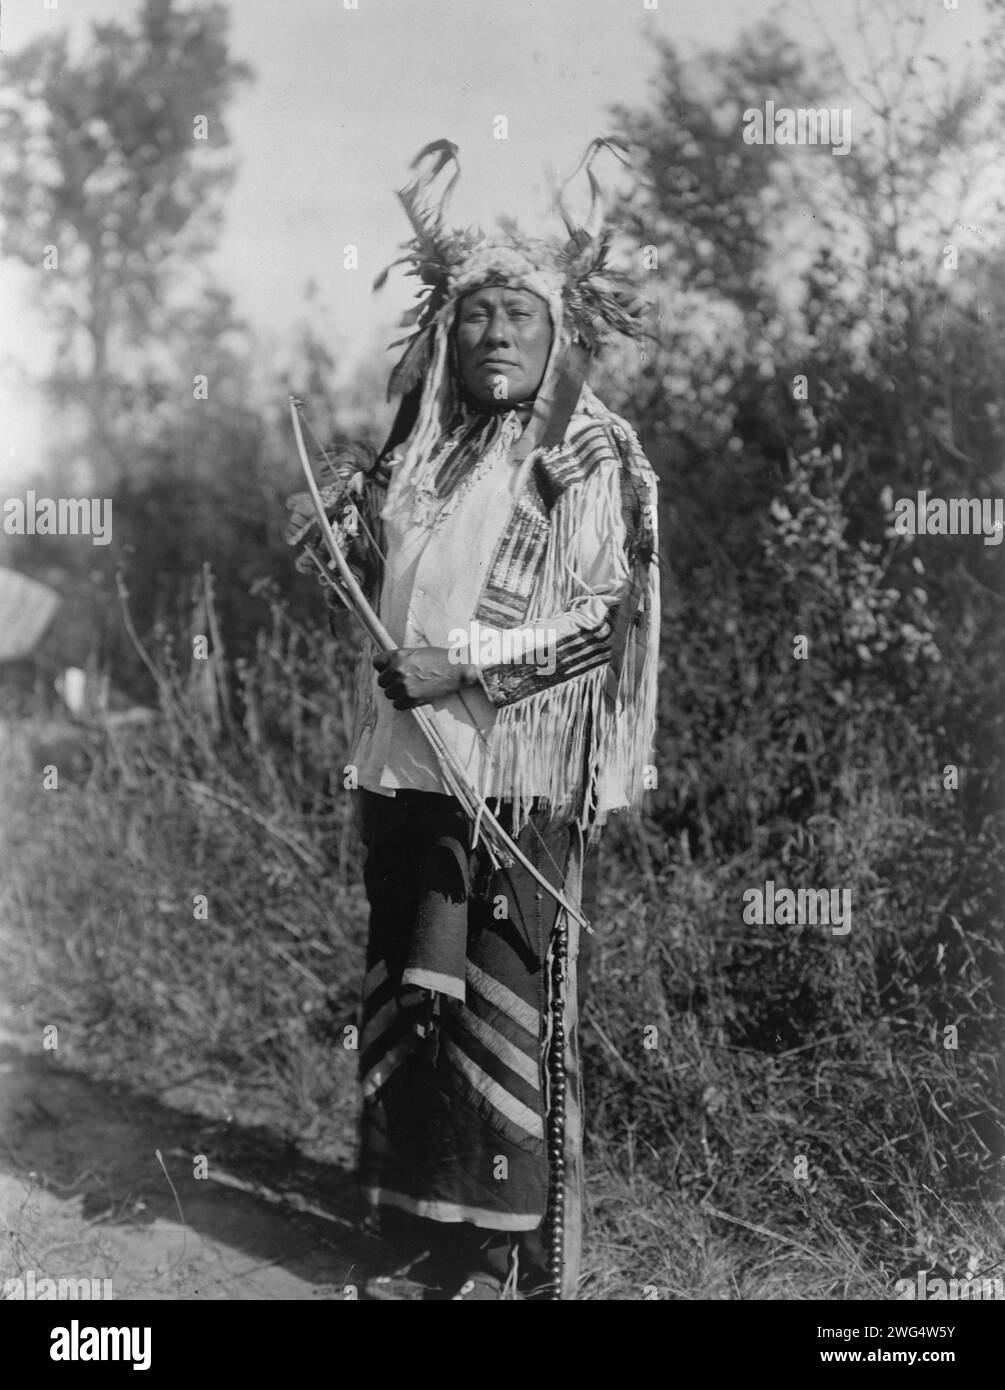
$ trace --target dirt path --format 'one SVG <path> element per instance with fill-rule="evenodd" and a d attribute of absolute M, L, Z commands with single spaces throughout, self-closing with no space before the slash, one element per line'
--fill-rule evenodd
<path fill-rule="evenodd" d="M 209 1120 L 61 1069 L 47 1055 L 31 1054 L 13 1032 L 0 1032 L 0 1213 L 6 1233 L 0 1259 L 0 1280 L 28 1277 L 110 1279 L 115 1299 L 304 1300 L 418 1298 L 420 1289 L 378 1278 L 393 1267 L 394 1256 L 382 1242 L 360 1230 L 360 1209 L 349 1172 L 308 1159 L 269 1132 Z"/>
<path fill-rule="evenodd" d="M 417 1299 L 423 1289 L 407 1279 L 386 1280 L 403 1256 L 361 1229 L 363 1213 L 351 1173 L 353 1106 L 334 1118 L 336 1134 L 327 1134 L 334 1163 L 308 1157 L 264 1124 L 229 1120 L 227 1099 L 208 1085 L 143 1094 L 88 1076 L 42 1048 L 39 1030 L 26 1031 L 24 1007 L 4 995 L 12 979 L 0 963 L 0 1298 L 17 1296 L 5 1281 L 50 1278 L 110 1280 L 113 1299 L 256 1300 Z M 9 771 L 25 756 L 25 728 L 0 720 L 0 760 Z M 12 852 L 3 837 L 15 778 L 0 778 L 0 859 Z M 13 948 L 5 912 L 0 912 L 0 961 L 10 962 Z"/>

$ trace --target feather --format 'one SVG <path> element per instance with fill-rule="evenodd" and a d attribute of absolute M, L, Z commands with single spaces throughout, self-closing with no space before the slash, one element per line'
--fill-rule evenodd
<path fill-rule="evenodd" d="M 412 169 L 417 168 L 420 163 L 431 154 L 435 152 L 441 156 L 429 177 L 434 178 L 451 158 L 456 164 L 459 149 L 457 145 L 445 138 L 431 142 L 423 147 L 414 158 L 410 166 Z"/>
<path fill-rule="evenodd" d="M 431 323 L 410 338 L 409 344 L 401 358 L 391 372 L 387 391 L 388 399 L 396 395 L 405 395 L 422 377 L 428 364 L 432 349 L 434 329 Z"/>
<path fill-rule="evenodd" d="M 391 269 L 398 265 L 410 264 L 412 268 L 408 273 L 419 276 L 425 284 L 436 287 L 444 283 L 451 258 L 451 250 L 457 239 L 453 234 L 443 232 L 444 215 L 460 174 L 457 145 L 447 140 L 437 140 L 423 147 L 412 162 L 411 168 L 417 170 L 416 177 L 396 193 L 414 233 L 412 240 L 405 244 L 405 253 L 384 270 L 374 282 L 374 290 L 382 288 Z M 451 164 L 455 167 L 438 199 L 434 198 L 432 186 L 442 172 Z"/>
<path fill-rule="evenodd" d="M 622 165 L 628 165 L 628 151 L 624 143 L 613 137 L 595 137 L 589 144 L 583 156 L 576 167 L 563 183 L 555 199 L 559 210 L 571 238 L 580 233 L 592 238 L 596 236 L 603 222 L 604 200 L 601 186 L 592 169 L 593 162 L 602 150 L 609 150 Z M 583 228 L 577 228 L 566 208 L 564 196 L 565 190 L 585 167 L 591 195 L 590 210 Z"/>
<path fill-rule="evenodd" d="M 412 259 L 410 255 L 403 255 L 388 265 L 375 279 L 371 288 L 375 291 L 382 289 L 388 278 L 390 271 L 399 265 L 407 263 Z"/>

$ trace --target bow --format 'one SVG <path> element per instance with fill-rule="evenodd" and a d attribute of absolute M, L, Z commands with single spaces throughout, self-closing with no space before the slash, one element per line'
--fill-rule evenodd
<path fill-rule="evenodd" d="M 422 706 L 412 706 L 411 712 L 437 758 L 445 783 L 473 820 L 475 842 L 480 832 L 494 866 L 519 863 L 559 906 L 586 930 L 591 931 L 588 921 L 563 892 L 552 884 L 520 849 L 467 779 L 466 774 L 428 709 Z M 399 648 L 369 603 L 341 551 L 321 499 L 306 450 L 300 419 L 301 402 L 291 394 L 289 399 L 291 420 L 299 458 L 323 537 L 338 576 L 340 595 L 380 651 L 391 652 Z"/>

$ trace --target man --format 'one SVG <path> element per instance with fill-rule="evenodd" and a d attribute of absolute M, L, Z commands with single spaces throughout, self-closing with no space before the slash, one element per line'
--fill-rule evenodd
<path fill-rule="evenodd" d="M 574 225 L 563 245 L 451 233 L 422 203 L 430 182 L 422 175 L 400 195 L 417 233 L 410 252 L 426 290 L 415 333 L 390 385 L 403 396 L 393 433 L 375 469 L 351 482 L 354 560 L 380 558 L 372 586 L 380 617 L 398 648 L 375 656 L 361 680 L 358 734 L 351 760 L 357 770 L 370 925 L 360 1044 L 364 1103 L 360 1171 L 368 1199 L 384 1213 L 408 1213 L 423 1224 L 444 1298 L 465 1301 L 517 1296 L 575 1296 L 580 1223 L 581 1129 L 578 1035 L 580 924 L 592 916 L 596 868 L 589 850 L 609 812 L 637 805 L 654 732 L 658 620 L 654 476 L 630 428 L 600 404 L 584 380 L 589 357 L 607 328 L 638 335 L 641 300 L 605 263 L 609 237 Z M 519 855 L 503 863 L 451 789 L 451 775 L 495 808 Z M 425 708 L 450 756 L 451 774 L 411 712 Z M 433 178 L 457 153 L 442 141 L 416 160 L 439 155 Z"/>

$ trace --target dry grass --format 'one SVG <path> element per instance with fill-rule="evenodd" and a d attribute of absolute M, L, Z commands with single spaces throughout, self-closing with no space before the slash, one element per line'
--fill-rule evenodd
<path fill-rule="evenodd" d="M 583 1296 L 590 1299 L 850 1299 L 890 1296 L 900 1273 L 937 1262 L 955 1274 L 994 1266 L 1003 1248 L 996 1177 L 1001 1132 L 993 1112 L 994 990 L 1002 949 L 988 918 L 993 882 L 987 843 L 961 834 L 933 805 L 909 811 L 880 781 L 860 785 L 844 822 L 812 822 L 768 858 L 693 863 L 675 847 L 635 868 L 637 837 L 612 837 L 605 849 L 605 891 L 584 1040 L 588 1085 L 588 1243 Z M 324 646 L 276 610 L 273 630 L 244 676 L 243 729 L 228 731 L 218 685 L 161 667 L 161 716 L 153 726 L 94 748 L 56 792 L 40 789 L 50 736 L 23 724 L 7 732 L 3 907 L 9 995 L 29 1032 L 57 1024 L 62 1061 L 160 1096 L 183 1093 L 189 1106 L 267 1126 L 319 1160 L 351 1162 L 355 1126 L 354 1054 L 342 1048 L 342 1027 L 355 1017 L 366 915 L 351 830 L 352 796 L 337 780 L 346 745 L 345 696 Z M 846 939 L 817 928 L 748 927 L 742 920 L 742 891 L 769 878 L 851 887 L 857 916 Z M 958 1050 L 942 1046 L 948 1023 L 959 1027 Z M 318 785 L 317 766 L 335 775 Z"/>

